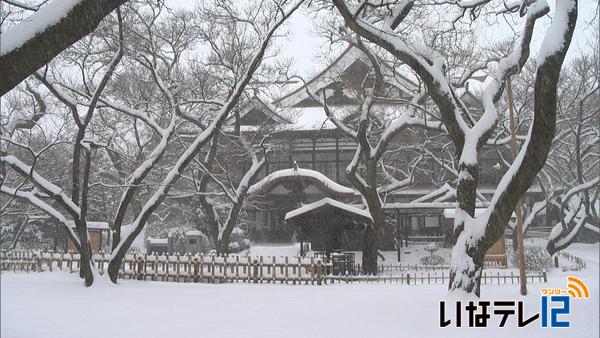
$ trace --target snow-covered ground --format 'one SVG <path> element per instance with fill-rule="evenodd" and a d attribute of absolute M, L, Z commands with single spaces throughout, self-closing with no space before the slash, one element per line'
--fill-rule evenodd
<path fill-rule="evenodd" d="M 585 270 L 571 274 L 584 280 L 590 289 L 590 300 L 573 300 L 570 316 L 571 329 L 541 329 L 539 320 L 524 328 L 517 328 L 514 315 L 508 322 L 508 328 L 497 328 L 498 320 L 493 316 L 488 329 L 464 329 L 439 328 L 439 302 L 447 296 L 444 285 L 350 284 L 315 286 L 228 284 L 217 285 L 130 281 L 122 281 L 119 286 L 100 284 L 86 290 L 76 275 L 63 272 L 25 273 L 2 272 L 1 277 L 1 337 L 286 337 L 483 337 L 591 337 L 599 337 L 599 272 L 598 245 L 577 244 L 566 250 L 585 259 L 587 266 Z M 527 316 L 540 311 L 540 287 L 566 288 L 566 272 L 555 270 L 550 272 L 548 284 L 529 284 L 529 296 L 521 297 L 518 293 L 518 285 L 484 285 L 482 291 L 482 299 L 499 300 L 523 300 Z"/>

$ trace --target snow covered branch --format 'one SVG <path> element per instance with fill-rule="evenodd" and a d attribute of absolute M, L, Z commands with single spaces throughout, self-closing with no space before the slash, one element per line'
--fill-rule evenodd
<path fill-rule="evenodd" d="M 254 53 L 248 66 L 244 71 L 242 76 L 233 89 L 227 99 L 219 110 L 215 117 L 205 130 L 198 134 L 193 141 L 185 150 L 170 170 L 162 181 L 159 187 L 146 202 L 143 206 L 141 211 L 130 226 L 131 232 L 124 236 L 114 249 L 111 256 L 112 264 L 116 264 L 117 268 L 127 249 L 144 226 L 147 220 L 153 212 L 167 196 L 169 191 L 172 186 L 178 179 L 183 171 L 198 153 L 219 131 L 223 123 L 237 104 L 245 88 L 250 81 L 254 73 L 260 65 L 266 50 L 274 33 L 293 12 L 297 10 L 303 1 L 298 1 L 286 12 L 282 12 L 280 16 L 268 30 L 262 38 L 258 50 Z"/>
<path fill-rule="evenodd" d="M 3 75 L 0 79 L 0 95 L 3 95 L 58 54 L 84 36 L 92 32 L 98 25 L 102 19 L 127 0 L 54 0 L 39 9 L 27 19 L 5 30 L 2 34 L 2 45 L 0 49 L 0 67 Z"/>
<path fill-rule="evenodd" d="M 70 197 L 65 194 L 61 188 L 50 182 L 40 175 L 30 166 L 26 164 L 14 156 L 10 155 L 0 156 L 0 162 L 6 163 L 12 168 L 21 176 L 25 178 L 35 185 L 38 189 L 52 198 L 69 214 L 74 218 L 79 218 L 80 212 L 79 206 L 72 201 Z"/>
<path fill-rule="evenodd" d="M 72 228 L 67 225 L 70 224 L 65 216 L 57 210 L 42 200 L 32 193 L 15 189 L 2 185 L 0 188 L 0 192 L 5 194 L 9 196 L 12 196 L 26 200 L 31 204 L 35 206 L 50 216 L 57 220 L 60 224 L 64 226 L 68 232 L 70 238 L 79 250 L 80 246 L 80 242 L 78 237 Z"/>

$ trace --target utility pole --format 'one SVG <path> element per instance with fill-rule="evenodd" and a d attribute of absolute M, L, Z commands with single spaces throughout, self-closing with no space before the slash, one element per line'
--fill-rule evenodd
<path fill-rule="evenodd" d="M 525 260 L 523 238 L 523 217 L 522 213 L 521 200 L 518 200 L 515 208 L 516 216 L 516 226 L 514 230 L 517 232 L 518 252 L 519 273 L 520 279 L 520 291 L 521 295 L 527 295 L 527 290 L 525 268 Z M 513 163 L 517 155 L 516 132 L 516 126 L 514 114 L 514 106 L 511 77 L 509 75 L 507 83 L 508 84 L 507 88 L 509 111 L 509 117 L 511 133 L 511 148 Z"/>

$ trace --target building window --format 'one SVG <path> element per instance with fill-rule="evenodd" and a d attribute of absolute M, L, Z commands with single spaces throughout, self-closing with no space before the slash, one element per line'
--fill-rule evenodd
<path fill-rule="evenodd" d="M 424 217 L 424 226 L 428 228 L 440 227 L 439 221 L 439 217 L 434 215 L 432 215 Z"/>

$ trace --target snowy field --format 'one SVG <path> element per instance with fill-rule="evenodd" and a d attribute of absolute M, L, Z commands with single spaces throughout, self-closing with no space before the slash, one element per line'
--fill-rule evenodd
<path fill-rule="evenodd" d="M 599 337 L 599 312 L 598 245 L 577 244 L 566 250 L 584 258 L 588 269 L 571 274 L 584 280 L 590 288 L 590 300 L 573 300 L 569 329 L 541 329 L 539 320 L 524 328 L 516 328 L 516 321 L 509 319 L 508 328 L 497 328 L 498 320 L 493 315 L 488 329 L 464 329 L 439 328 L 439 301 L 446 297 L 446 287 L 439 285 L 349 284 L 318 286 L 226 284 L 221 285 L 123 281 L 117 286 L 100 284 L 86 290 L 76 275 L 63 272 L 25 273 L 2 272 L 1 277 L 1 337 L 221 337 L 483 337 L 561 337 Z M 548 284 L 529 284 L 529 295 L 523 298 L 518 295 L 518 285 L 483 286 L 482 299 L 499 300 L 524 300 L 526 315 L 540 311 L 540 286 L 565 288 L 567 272 L 555 270 L 550 272 Z"/>

